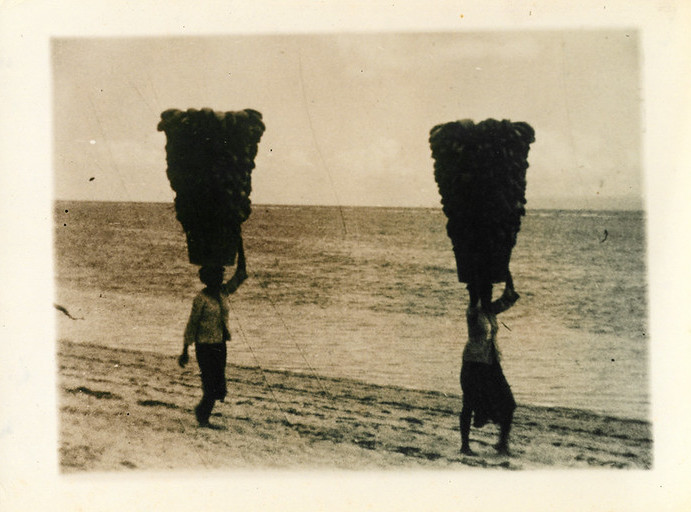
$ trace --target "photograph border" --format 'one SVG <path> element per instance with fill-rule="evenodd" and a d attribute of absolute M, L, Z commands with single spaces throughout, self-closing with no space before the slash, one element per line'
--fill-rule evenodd
<path fill-rule="evenodd" d="M 463 505 L 508 510 L 586 510 L 674 510 L 689 502 L 687 425 L 690 405 L 682 394 L 688 385 L 685 365 L 689 360 L 689 248 L 684 227 L 690 225 L 686 194 L 691 184 L 685 165 L 688 160 L 689 90 L 689 7 L 678 1 L 554 2 L 475 2 L 465 5 L 450 1 L 365 2 L 361 0 L 340 2 L 276 1 L 264 0 L 245 5 L 211 1 L 191 5 L 158 1 L 77 3 L 71 0 L 54 5 L 46 1 L 12 1 L 0 4 L 0 96 L 9 108 L 0 121 L 0 158 L 3 224 L 2 255 L 3 300 L 0 390 L 3 404 L 0 414 L 0 509 L 102 510 L 183 510 L 192 506 L 279 510 L 447 510 Z M 56 409 L 53 258 L 52 103 L 50 42 L 53 37 L 110 37 L 230 34 L 506 30 L 563 30 L 626 27 L 638 29 L 642 36 L 644 134 L 643 157 L 648 266 L 654 468 L 648 471 L 593 471 L 486 472 L 466 470 L 455 472 L 316 472 L 275 471 L 187 473 L 183 472 L 64 475 L 59 473 Z"/>

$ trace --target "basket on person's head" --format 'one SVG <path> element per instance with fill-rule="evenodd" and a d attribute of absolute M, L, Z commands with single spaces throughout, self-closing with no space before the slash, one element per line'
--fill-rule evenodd
<path fill-rule="evenodd" d="M 185 110 L 170 109 L 162 112 L 158 130 L 166 133 L 167 174 L 171 187 L 176 194 L 175 201 L 176 215 L 186 234 L 189 260 L 192 264 L 225 266 L 234 264 L 240 239 L 241 225 L 251 214 L 251 173 L 255 166 L 254 160 L 258 151 L 258 145 L 265 129 L 261 113 L 253 109 L 231 112 L 217 112 L 207 108 L 199 110 L 191 109 Z"/>
<path fill-rule="evenodd" d="M 509 262 L 525 210 L 526 173 L 528 166 L 527 158 L 531 143 L 534 142 L 534 130 L 526 123 L 488 119 L 476 124 L 468 119 L 436 125 L 431 131 L 429 140 L 434 161 L 434 176 L 441 196 L 442 208 L 447 218 L 447 233 L 453 243 L 459 282 L 469 282 L 472 276 L 480 274 L 491 282 L 504 282 L 509 274 Z"/>

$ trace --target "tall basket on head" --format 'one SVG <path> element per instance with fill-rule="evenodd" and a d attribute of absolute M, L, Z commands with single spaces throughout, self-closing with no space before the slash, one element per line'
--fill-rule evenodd
<path fill-rule="evenodd" d="M 201 110 L 189 109 L 185 111 L 172 109 L 162 112 L 158 130 L 166 133 L 167 174 L 171 187 L 176 194 L 175 201 L 176 216 L 186 233 L 189 263 L 205 266 L 225 266 L 234 264 L 241 236 L 241 225 L 251 214 L 251 175 L 260 140 L 265 128 L 261 113 L 252 109 L 230 112 L 217 112 L 207 108 Z"/>
<path fill-rule="evenodd" d="M 441 196 L 442 208 L 447 218 L 447 233 L 453 244 L 459 282 L 468 283 L 477 278 L 490 283 L 504 282 L 510 278 L 509 263 L 525 210 L 526 173 L 528 166 L 527 158 L 531 143 L 535 141 L 533 128 L 528 123 L 489 119 L 476 124 L 468 119 L 437 125 L 431 130 L 429 140 L 434 161 L 434 176 Z"/>

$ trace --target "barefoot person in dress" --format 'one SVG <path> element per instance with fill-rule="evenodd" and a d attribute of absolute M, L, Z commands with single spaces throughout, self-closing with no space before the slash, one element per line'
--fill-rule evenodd
<path fill-rule="evenodd" d="M 203 266 L 199 271 L 199 279 L 206 286 L 194 299 L 190 316 L 184 334 L 184 342 L 182 354 L 178 358 L 179 365 L 183 367 L 189 362 L 188 347 L 194 343 L 196 356 L 201 373 L 203 395 L 194 412 L 200 427 L 213 428 L 209 421 L 210 416 L 216 400 L 223 401 L 227 393 L 225 371 L 227 356 L 226 341 L 230 339 L 228 327 L 228 297 L 237 290 L 247 277 L 245 259 L 242 241 L 240 239 L 236 272 L 227 282 L 223 284 L 224 266 Z"/>
<path fill-rule="evenodd" d="M 460 380 L 463 395 L 462 410 L 460 414 L 461 453 L 465 455 L 476 455 L 470 448 L 469 439 L 471 420 L 474 414 L 474 426 L 481 429 L 489 420 L 500 426 L 499 440 L 495 447 L 500 454 L 509 455 L 509 436 L 516 404 L 510 387 L 504 375 L 499 361 L 500 357 L 496 344 L 497 324 L 496 315 L 510 308 L 520 296 L 513 290 L 513 282 L 509 274 L 504 292 L 501 298 L 492 302 L 492 284 L 487 281 L 481 284 L 468 284 L 470 301 L 466 314 L 468 330 L 468 340 L 464 349 Z"/>

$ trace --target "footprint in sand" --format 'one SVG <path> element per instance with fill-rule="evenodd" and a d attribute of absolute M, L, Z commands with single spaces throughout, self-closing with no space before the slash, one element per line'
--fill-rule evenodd
<path fill-rule="evenodd" d="M 355 440 L 354 443 L 363 448 L 370 450 L 374 450 L 376 447 L 376 442 L 373 440 Z"/>
<path fill-rule="evenodd" d="M 420 458 L 424 458 L 428 460 L 433 461 L 438 459 L 442 457 L 442 455 L 438 453 L 434 452 L 423 452 L 420 448 L 411 446 L 399 446 L 394 448 L 394 451 L 409 456 Z"/>
<path fill-rule="evenodd" d="M 76 394 L 78 393 L 93 396 L 99 399 L 113 399 L 120 400 L 123 398 L 118 395 L 107 391 L 95 391 L 83 386 L 77 387 L 79 388 L 66 389 L 67 392 Z"/>
<path fill-rule="evenodd" d="M 164 407 L 170 409 L 180 409 L 177 405 L 169 403 L 156 400 L 139 400 L 137 403 L 140 405 L 150 407 L 158 407 L 156 406 Z"/>

